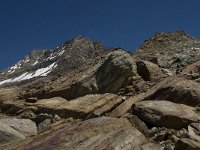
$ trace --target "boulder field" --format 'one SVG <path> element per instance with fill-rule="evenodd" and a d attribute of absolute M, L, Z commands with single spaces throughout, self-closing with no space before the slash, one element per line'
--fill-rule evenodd
<path fill-rule="evenodd" d="M 53 71 L 47 75 L 38 77 L 33 73 L 34 78 L 24 81 L 24 77 L 32 73 L 27 73 L 20 77 L 20 72 L 32 70 L 28 66 L 30 64 L 22 64 L 22 69 L 16 70 L 16 74 L 10 75 L 8 70 L 4 70 L 4 76 L 1 76 L 2 81 L 0 87 L 0 149 L 5 150 L 200 150 L 200 86 L 199 81 L 200 67 L 199 58 L 200 52 L 195 51 L 190 53 L 197 56 L 193 61 L 190 56 L 186 57 L 192 50 L 189 45 L 184 49 L 185 55 L 177 55 L 179 48 L 185 48 L 183 44 L 192 43 L 193 48 L 200 40 L 192 38 L 185 34 L 179 31 L 174 33 L 161 33 L 157 34 L 147 41 L 132 55 L 125 51 L 119 48 L 111 49 L 105 49 L 101 44 L 93 42 L 84 38 L 75 39 L 62 45 L 53 51 L 49 52 L 49 56 L 44 58 L 44 52 L 31 52 L 30 63 L 34 62 L 33 56 L 41 57 L 37 67 L 33 68 L 41 71 L 41 67 L 49 64 L 54 63 Z M 3 84 L 10 81 L 13 83 Z M 188 61 L 184 60 L 188 57 Z M 5 78 L 13 78 L 9 80 Z"/>

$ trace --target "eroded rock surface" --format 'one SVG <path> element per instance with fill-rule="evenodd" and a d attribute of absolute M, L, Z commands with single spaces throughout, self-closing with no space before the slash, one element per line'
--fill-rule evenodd
<path fill-rule="evenodd" d="M 195 114 L 195 108 L 186 105 L 173 103 L 172 102 L 160 100 L 161 101 L 156 100 L 152 101 L 151 100 L 147 101 L 137 102 L 133 108 L 133 112 L 140 118 L 145 122 L 156 126 L 162 126 L 170 128 L 179 129 L 185 127 L 187 127 L 190 123 L 199 121 L 200 117 L 196 112 Z"/>
<path fill-rule="evenodd" d="M 191 80 L 188 80 L 180 77 L 172 76 L 163 80 L 156 85 L 146 93 L 146 100 L 150 99 L 152 100 L 156 99 L 157 100 L 161 99 L 162 100 L 166 100 L 171 101 L 176 103 L 180 103 L 195 107 L 200 104 L 200 85 L 197 83 Z"/>
<path fill-rule="evenodd" d="M 142 133 L 132 126 L 130 122 L 126 118 L 121 118 L 99 117 L 82 122 L 78 123 L 71 127 L 66 127 L 62 128 L 57 131 L 52 133 L 48 133 L 47 135 L 39 137 L 36 141 L 32 141 L 20 146 L 21 150 L 22 149 L 40 150 L 49 148 L 54 149 L 69 149 L 78 150 L 85 149 L 92 150 L 115 149 L 122 149 L 126 150 L 133 149 L 148 143 L 147 139 L 145 137 Z"/>

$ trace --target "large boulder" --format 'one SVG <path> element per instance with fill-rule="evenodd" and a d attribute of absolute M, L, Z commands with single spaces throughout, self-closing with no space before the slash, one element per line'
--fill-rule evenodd
<path fill-rule="evenodd" d="M 199 75 L 200 71 L 200 61 L 198 61 L 186 67 L 182 70 L 182 74 L 191 74 L 198 73 Z"/>
<path fill-rule="evenodd" d="M 6 118 L 4 119 L 0 119 L 0 147 L 14 142 L 26 139 L 26 137 L 28 137 L 32 136 L 37 135 L 37 129 L 36 124 L 32 121 L 28 119 L 24 119 L 10 118 Z"/>
<path fill-rule="evenodd" d="M 138 74 L 146 81 L 157 81 L 163 78 L 164 77 L 166 77 L 159 67 L 159 66 L 151 62 L 139 60 L 137 62 L 136 60 L 137 70 Z"/>
<path fill-rule="evenodd" d="M 190 78 L 191 79 L 196 79 L 200 78 L 200 61 L 198 61 L 184 68 L 181 73 L 183 75 Z"/>
<path fill-rule="evenodd" d="M 182 78 L 174 76 L 170 76 L 172 77 L 169 77 L 160 82 L 146 93 L 146 95 L 144 99 L 147 100 L 151 99 L 152 100 L 160 100 L 158 99 L 165 100 L 172 101 L 172 102 L 185 104 L 191 106 L 196 106 L 200 104 L 200 85 L 197 83 L 191 80 L 189 80 Z"/>
<path fill-rule="evenodd" d="M 108 55 L 106 59 L 103 63 L 98 69 L 95 76 L 99 92 L 117 92 L 124 84 L 127 80 L 129 78 L 136 74 L 136 68 L 134 62 L 132 58 L 127 52 L 123 51 L 114 51 Z"/>
<path fill-rule="evenodd" d="M 136 75 L 136 68 L 133 61 L 132 57 L 127 53 L 125 51 L 119 50 L 117 51 L 112 52 L 106 57 L 105 61 L 97 65 L 93 68 L 86 74 L 85 74 L 74 84 L 70 87 L 72 92 L 72 97 L 82 96 L 87 94 L 94 93 L 115 93 L 119 91 L 127 81 L 130 78 L 135 75 Z"/>
<path fill-rule="evenodd" d="M 25 145 L 21 145 L 16 148 L 37 150 L 38 149 L 46 149 L 47 147 L 53 149 L 68 149 L 79 150 L 83 149 L 92 150 L 117 149 L 122 150 L 128 150 L 137 148 L 142 145 L 147 144 L 148 142 L 144 135 L 139 131 L 131 125 L 131 124 L 127 119 L 123 118 L 98 117 L 100 118 L 89 119 L 83 122 L 78 123 L 71 127 L 63 127 L 55 131 L 48 133 L 29 142 Z M 151 147 L 150 145 L 146 147 Z"/>
<path fill-rule="evenodd" d="M 68 101 L 65 99 L 57 97 L 49 99 L 43 99 L 38 101 L 34 106 L 38 107 L 37 111 L 39 111 L 36 113 L 48 113 L 53 114 L 51 113 L 57 114 L 62 117 L 66 117 L 65 118 L 69 117 L 80 118 L 84 118 L 90 116 L 99 116 L 104 114 L 107 112 L 108 112 L 118 105 L 122 103 L 124 98 L 120 96 L 118 96 L 114 94 L 110 94 L 106 93 L 107 94 L 94 94 L 88 95 L 69 101 Z"/>
<path fill-rule="evenodd" d="M 132 57 L 126 52 L 122 50 L 115 50 L 107 55 L 107 56 L 97 63 L 92 65 L 89 67 L 84 69 L 84 71 L 77 72 L 69 76 L 58 79 L 54 82 L 52 84 L 49 88 L 49 89 L 43 91 L 42 89 L 45 89 L 45 87 L 42 88 L 40 87 L 34 91 L 25 92 L 24 95 L 27 97 L 38 97 L 39 99 L 46 98 L 58 97 L 59 96 L 69 100 L 89 94 L 108 93 L 118 93 L 121 88 L 126 86 L 130 82 L 131 78 L 132 77 L 137 74 L 136 67 L 136 66 Z M 31 88 L 25 87 L 24 87 L 25 90 Z"/>
<path fill-rule="evenodd" d="M 198 122 L 200 120 L 200 116 L 196 113 L 195 112 L 195 108 L 186 105 L 173 103 L 168 101 L 160 100 L 156 100 L 154 101 L 150 100 L 148 101 L 144 101 L 136 103 L 133 107 L 133 112 L 142 120 L 147 123 L 151 125 L 157 126 L 161 126 L 176 129 L 180 129 L 184 127 L 187 127 L 190 123 L 194 122 Z"/>
<path fill-rule="evenodd" d="M 0 147 L 6 144 L 20 140 L 22 140 L 26 138 L 25 136 L 14 129 L 8 125 L 0 122 Z"/>
<path fill-rule="evenodd" d="M 28 119 L 22 119 L 12 118 L 8 118 L 6 119 L 0 119 L 0 123 L 5 124 L 11 127 L 17 131 L 21 134 L 25 136 L 26 137 L 30 136 L 37 135 L 37 128 L 35 122 L 32 121 Z"/>

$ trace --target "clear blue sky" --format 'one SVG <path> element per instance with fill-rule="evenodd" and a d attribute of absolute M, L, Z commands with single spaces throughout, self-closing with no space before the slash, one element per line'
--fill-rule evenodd
<path fill-rule="evenodd" d="M 102 41 L 107 47 L 121 47 L 131 51 L 135 49 L 147 39 L 152 36 L 155 32 L 168 31 L 184 30 L 189 34 L 196 37 L 200 37 L 200 0 L 0 0 L 0 70 L 6 68 L 22 58 L 33 49 L 49 48 L 53 48 L 64 41 L 68 40 L 79 35 L 83 35 L 91 38 L 92 39 Z"/>

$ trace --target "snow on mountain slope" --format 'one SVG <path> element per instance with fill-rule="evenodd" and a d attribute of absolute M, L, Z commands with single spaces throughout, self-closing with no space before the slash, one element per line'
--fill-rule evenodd
<path fill-rule="evenodd" d="M 21 60 L 17 62 L 17 63 L 1 72 L 0 73 L 0 86 L 5 85 L 12 83 L 21 83 L 21 81 L 29 80 L 30 79 L 32 80 L 37 78 L 56 74 L 59 75 L 70 72 L 70 71 L 79 69 L 82 66 L 87 63 L 89 63 L 94 60 L 94 59 L 99 58 L 103 55 L 107 54 L 107 53 L 112 50 L 104 48 L 104 46 L 99 42 L 95 42 L 90 40 L 90 39 L 83 37 L 77 37 L 60 45 L 54 49 L 33 50 L 31 53 Z"/>
<path fill-rule="evenodd" d="M 35 77 L 43 76 L 47 76 L 53 69 L 57 67 L 57 65 L 55 62 L 49 66 L 45 67 L 47 68 L 42 68 L 30 73 L 29 72 L 23 73 L 23 74 L 19 76 L 14 78 L 10 78 L 2 81 L 0 81 L 0 85 L 2 85 L 6 83 L 10 83 L 19 82 L 25 80 L 31 79 Z"/>

